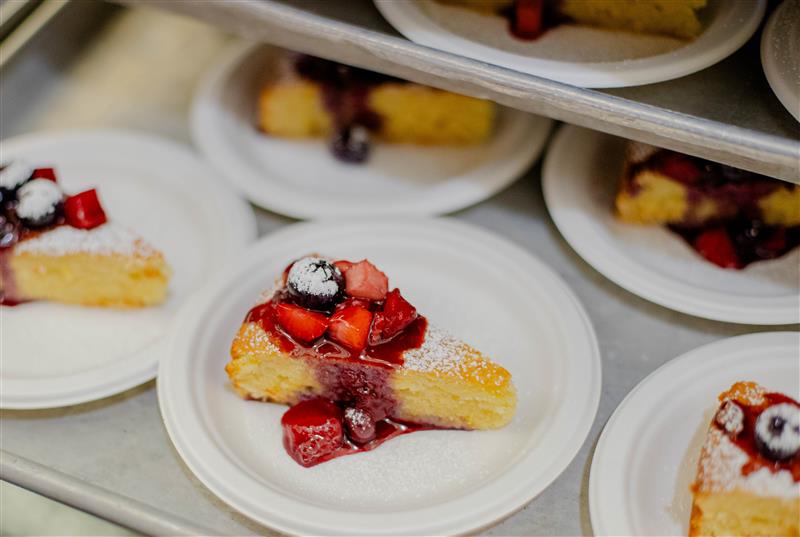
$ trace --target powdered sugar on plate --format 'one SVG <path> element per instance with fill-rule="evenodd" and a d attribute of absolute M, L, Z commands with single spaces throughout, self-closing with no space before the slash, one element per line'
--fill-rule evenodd
<path fill-rule="evenodd" d="M 106 224 L 89 230 L 75 228 L 67 225 L 60 226 L 23 241 L 15 246 L 15 251 L 19 253 L 28 252 L 56 256 L 79 253 L 94 255 L 108 255 L 112 254 L 148 256 L 154 254 L 155 250 L 144 242 L 138 235 L 123 227 L 112 224 Z"/>

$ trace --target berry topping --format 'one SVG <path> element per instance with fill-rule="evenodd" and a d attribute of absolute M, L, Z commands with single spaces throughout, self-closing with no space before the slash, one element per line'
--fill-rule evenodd
<path fill-rule="evenodd" d="M 18 201 L 16 208 L 16 213 L 22 223 L 30 228 L 44 227 L 53 224 L 61 214 L 63 198 L 63 193 L 57 184 L 49 180 L 43 179 L 36 179 L 26 183 L 20 187 L 17 193 Z"/>
<path fill-rule="evenodd" d="M 0 170 L 0 189 L 7 191 L 13 191 L 29 180 L 33 172 L 33 168 L 23 160 L 18 160 L 4 166 Z"/>
<path fill-rule="evenodd" d="M 388 292 L 388 280 L 387 276 L 366 259 L 352 265 L 345 273 L 346 291 L 348 295 L 359 298 L 363 298 L 371 300 L 383 300 Z"/>
<path fill-rule="evenodd" d="M 328 329 L 328 334 L 331 339 L 341 344 L 353 352 L 361 352 L 366 346 L 373 315 L 369 310 L 358 306 L 349 306 L 337 312 L 331 317 Z"/>
<path fill-rule="evenodd" d="M 525 39 L 534 39 L 541 35 L 543 28 L 543 0 L 516 0 L 514 7 L 513 32 L 516 36 Z"/>
<path fill-rule="evenodd" d="M 666 175 L 676 180 L 685 184 L 691 184 L 696 182 L 702 175 L 702 171 L 690 157 L 679 153 L 669 152 L 665 152 L 662 158 L 660 171 Z"/>
<path fill-rule="evenodd" d="M 300 306 L 287 303 L 278 303 L 275 309 L 275 312 L 278 323 L 294 340 L 305 343 L 310 343 L 323 335 L 328 328 L 329 319 L 323 314 L 310 311 Z"/>
<path fill-rule="evenodd" d="M 337 304 L 334 311 L 337 312 L 349 307 L 353 306 L 357 306 L 366 309 L 371 310 L 373 304 L 370 300 L 348 297 L 341 302 Z"/>
<path fill-rule="evenodd" d="M 355 264 L 351 262 L 346 260 L 336 260 L 338 261 L 334 261 L 334 265 L 340 270 L 343 275 Z"/>
<path fill-rule="evenodd" d="M 8 248 L 12 246 L 17 242 L 19 235 L 19 226 L 4 216 L 0 214 L 0 249 Z"/>
<path fill-rule="evenodd" d="M 363 444 L 372 441 L 376 436 L 376 423 L 372 416 L 366 411 L 360 408 L 349 407 L 344 410 L 344 423 L 348 433 L 348 437 L 357 443 Z"/>
<path fill-rule="evenodd" d="M 403 298 L 398 289 L 395 289 L 387 294 L 382 311 L 376 313 L 369 340 L 370 345 L 377 345 L 388 341 L 403 330 L 417 318 L 417 313 L 415 308 L 407 301 Z"/>
<path fill-rule="evenodd" d="M 106 216 L 100 203 L 95 189 L 91 189 L 67 198 L 64 205 L 66 220 L 68 225 L 82 229 L 90 229 L 104 224 L 107 220 Z"/>
<path fill-rule="evenodd" d="M 705 258 L 720 267 L 725 268 L 741 268 L 742 264 L 737 254 L 732 241 L 725 229 L 721 227 L 715 227 L 707 230 L 698 235 L 694 241 L 694 248 Z"/>
<path fill-rule="evenodd" d="M 287 276 L 287 288 L 296 303 L 306 308 L 329 311 L 344 297 L 344 278 L 338 268 L 333 264 L 323 259 L 314 257 L 305 257 L 295 262 L 290 269 Z"/>
<path fill-rule="evenodd" d="M 57 177 L 54 168 L 36 168 L 32 174 L 31 179 L 46 179 L 55 182 L 57 181 Z"/>
<path fill-rule="evenodd" d="M 788 459 L 800 453 L 800 407 L 787 403 L 779 403 L 771 406 L 764 410 L 758 417 L 755 424 L 755 435 L 756 445 L 761 453 L 767 458 L 778 461 Z"/>
<path fill-rule="evenodd" d="M 336 157 L 345 162 L 352 163 L 360 163 L 366 161 L 370 152 L 370 133 L 366 128 L 360 125 L 353 125 L 340 130 L 334 137 L 331 143 L 331 150 Z"/>
<path fill-rule="evenodd" d="M 735 436 L 739 434 L 744 429 L 744 412 L 740 406 L 733 401 L 729 400 L 724 402 L 715 415 L 715 422 L 724 430 L 728 433 Z"/>
<path fill-rule="evenodd" d="M 283 439 L 284 446 L 291 457 L 304 467 L 310 467 L 332 458 L 343 445 L 344 439 L 342 420 L 342 413 L 339 407 L 329 400 L 322 398 L 316 398 L 299 403 L 290 408 L 282 417 Z"/>

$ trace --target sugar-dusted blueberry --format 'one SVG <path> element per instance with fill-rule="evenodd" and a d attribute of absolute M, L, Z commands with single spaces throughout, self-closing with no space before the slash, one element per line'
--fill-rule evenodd
<path fill-rule="evenodd" d="M 354 125 L 342 129 L 335 135 L 331 143 L 331 149 L 335 157 L 345 162 L 352 163 L 360 163 L 366 161 L 369 155 L 371 147 L 370 140 L 370 133 L 364 126 L 358 125 Z"/>
<path fill-rule="evenodd" d="M 372 441 L 376 436 L 376 422 L 369 412 L 361 408 L 349 407 L 344 410 L 344 421 L 349 438 L 357 443 L 362 444 Z"/>
<path fill-rule="evenodd" d="M 29 180 L 34 170 L 28 163 L 22 160 L 16 160 L 0 167 L 0 199 L 7 201 L 14 198 L 17 189 Z"/>
<path fill-rule="evenodd" d="M 8 248 L 12 246 L 17 242 L 19 235 L 19 226 L 13 221 L 9 219 L 4 215 L 0 215 L 0 249 Z"/>
<path fill-rule="evenodd" d="M 739 434 L 744 429 L 744 412 L 740 406 L 734 401 L 729 400 L 724 402 L 715 415 L 715 422 L 728 433 L 735 436 Z"/>
<path fill-rule="evenodd" d="M 764 456 L 773 460 L 785 460 L 797 455 L 800 450 L 800 408 L 790 403 L 779 403 L 771 406 L 764 410 L 758 417 L 755 424 L 755 438 L 758 449 Z"/>
<path fill-rule="evenodd" d="M 55 222 L 63 213 L 63 192 L 55 182 L 45 179 L 35 179 L 26 183 L 17 190 L 18 201 L 15 211 L 21 222 L 26 226 L 33 228 L 49 226 Z"/>
<path fill-rule="evenodd" d="M 305 308 L 324 311 L 331 311 L 344 296 L 344 278 L 340 270 L 333 264 L 325 259 L 314 257 L 305 257 L 295 262 L 289 270 L 287 277 L 287 288 L 295 303 Z"/>

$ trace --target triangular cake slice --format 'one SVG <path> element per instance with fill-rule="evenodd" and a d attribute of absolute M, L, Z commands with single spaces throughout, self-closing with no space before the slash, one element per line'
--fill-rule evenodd
<path fill-rule="evenodd" d="M 71 196 L 65 195 L 56 181 L 55 171 L 50 168 L 34 169 L 22 162 L 15 162 L 0 169 L 0 193 L 2 197 L 0 219 L 0 304 L 9 305 L 30 301 L 41 300 L 90 306 L 127 307 L 149 306 L 162 302 L 166 297 L 170 271 L 162 253 L 131 231 L 108 221 L 94 189 Z"/>
<path fill-rule="evenodd" d="M 700 455 L 695 482 L 692 488 L 694 495 L 689 536 L 745 535 L 750 536 L 797 536 L 800 528 L 800 403 L 785 395 L 767 390 L 754 382 L 738 382 L 719 396 L 720 405 L 711 423 Z"/>
<path fill-rule="evenodd" d="M 368 261 L 331 261 L 317 257 L 305 257 L 290 265 L 276 284 L 247 315 L 234 340 L 226 370 L 236 391 L 245 398 L 296 405 L 284 418 L 285 442 L 291 455 L 303 465 L 309 466 L 345 453 L 376 447 L 384 438 L 410 426 L 469 429 L 490 429 L 503 427 L 512 419 L 516 406 L 516 395 L 509 372 L 474 348 L 434 327 L 395 289 L 390 290 L 387 276 Z M 309 428 L 322 426 L 316 418 L 325 413 L 323 423 L 333 423 L 334 437 L 333 448 L 315 452 L 296 448 L 305 433 L 288 422 L 302 414 L 301 419 Z M 311 412 L 299 409 L 305 404 Z"/>

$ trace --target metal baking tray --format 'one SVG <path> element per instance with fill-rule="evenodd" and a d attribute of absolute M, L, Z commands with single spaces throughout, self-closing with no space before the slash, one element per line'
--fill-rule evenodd
<path fill-rule="evenodd" d="M 398 34 L 380 15 L 371 0 L 322 1 L 318 0 L 205 0 L 201 2 L 162 0 L 117 0 L 130 5 L 148 5 L 192 16 L 239 35 L 398 76 L 417 82 L 494 100 L 502 104 L 601 131 L 654 144 L 795 182 L 800 184 L 800 125 L 782 106 L 770 89 L 761 68 L 759 53 L 760 31 L 734 55 L 716 65 L 695 74 L 672 81 L 637 87 L 607 90 L 582 89 L 510 70 L 416 44 Z"/>

